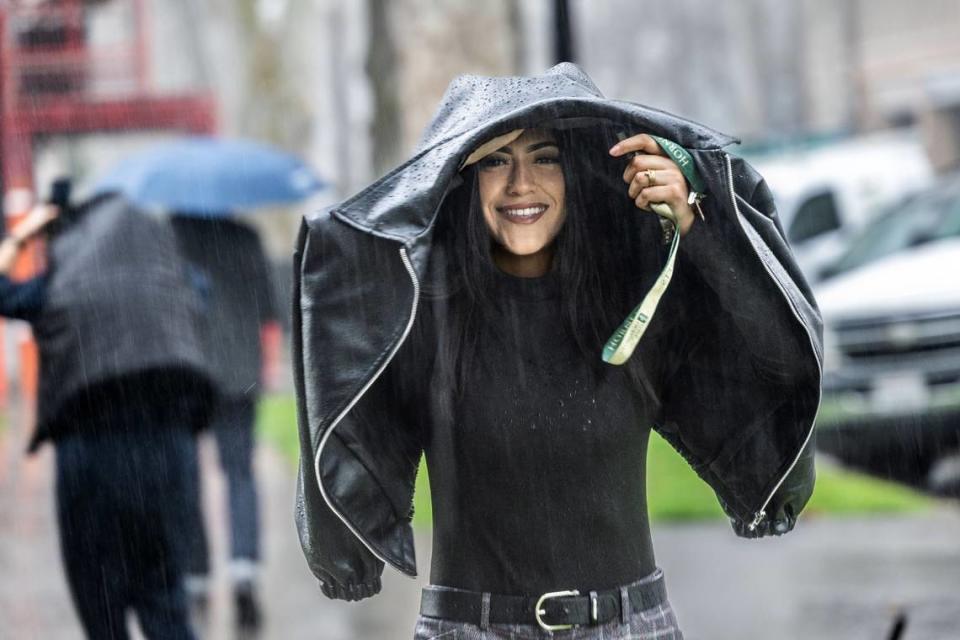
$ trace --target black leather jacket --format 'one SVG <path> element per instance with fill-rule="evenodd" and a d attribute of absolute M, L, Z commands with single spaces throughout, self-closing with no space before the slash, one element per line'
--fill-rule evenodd
<path fill-rule="evenodd" d="M 417 573 L 409 515 L 420 450 L 378 381 L 416 322 L 421 283 L 426 276 L 435 213 L 468 154 L 482 143 L 505 131 L 552 122 L 565 127 L 615 121 L 633 133 L 652 132 L 688 148 L 707 186 L 706 223 L 698 221 L 682 245 L 701 286 L 719 305 L 690 323 L 689 344 L 670 384 L 678 392 L 665 400 L 664 421 L 657 427 L 713 489 L 740 536 L 755 537 L 789 531 L 813 490 L 812 433 L 820 400 L 822 324 L 813 296 L 791 256 L 767 186 L 751 167 L 721 150 L 735 140 L 700 125 L 641 105 L 605 99 L 582 70 L 566 62 L 535 78 L 460 77 L 453 82 L 414 157 L 348 201 L 304 218 L 295 255 L 294 352 L 301 454 L 295 518 L 306 559 L 327 596 L 351 600 L 377 593 L 384 562 L 413 577 Z"/>

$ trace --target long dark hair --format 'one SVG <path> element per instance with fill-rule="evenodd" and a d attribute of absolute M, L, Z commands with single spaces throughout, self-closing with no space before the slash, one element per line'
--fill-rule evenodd
<path fill-rule="evenodd" d="M 636 210 L 630 200 L 621 177 L 624 165 L 608 156 L 606 138 L 584 130 L 555 130 L 566 187 L 566 220 L 555 240 L 552 269 L 560 283 L 563 326 L 587 362 L 592 363 L 598 376 L 606 375 L 610 368 L 600 358 L 603 344 L 637 301 L 629 300 L 631 274 L 638 272 L 637 246 L 630 241 L 651 230 Z M 434 238 L 433 285 L 425 288 L 426 296 L 438 316 L 430 329 L 436 339 L 437 351 L 432 378 L 433 390 L 458 398 L 481 350 L 480 337 L 496 300 L 490 297 L 496 270 L 491 249 L 492 239 L 482 215 L 476 165 L 462 170 L 463 183 L 448 194 L 438 215 Z M 636 382 L 637 371 L 627 372 Z"/>

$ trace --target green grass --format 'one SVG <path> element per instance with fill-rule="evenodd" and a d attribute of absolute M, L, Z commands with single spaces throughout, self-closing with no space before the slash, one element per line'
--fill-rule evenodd
<path fill-rule="evenodd" d="M 818 465 L 816 489 L 805 511 L 811 514 L 849 515 L 880 513 L 917 512 L 932 507 L 934 500 L 900 485 L 875 479 L 865 475 L 846 471 L 832 466 Z"/>
<path fill-rule="evenodd" d="M 289 460 L 296 464 L 299 456 L 299 446 L 297 428 L 296 408 L 294 398 L 288 395 L 273 394 L 263 396 L 257 408 L 257 432 L 259 437 L 268 442 L 276 448 Z"/>
<path fill-rule="evenodd" d="M 919 511 L 931 505 L 931 500 L 911 490 L 898 485 L 827 465 L 818 464 L 815 491 L 805 510 L 807 516 L 818 514 L 838 516 Z M 695 520 L 725 517 L 711 489 L 695 475 L 683 459 L 659 436 L 652 433 L 648 457 L 648 502 L 652 520 Z"/>
<path fill-rule="evenodd" d="M 693 521 L 725 518 L 712 491 L 671 447 L 656 434 L 651 434 L 647 480 L 649 513 L 652 521 Z M 805 511 L 807 515 L 827 515 L 834 516 L 914 512 L 928 508 L 933 500 L 900 486 L 829 466 L 819 465 L 815 492 Z M 276 447 L 294 465 L 299 459 L 295 407 L 291 396 L 266 396 L 258 409 L 258 432 L 261 438 Z M 427 469 L 422 461 L 414 500 L 416 525 L 429 526 L 432 518 Z"/>

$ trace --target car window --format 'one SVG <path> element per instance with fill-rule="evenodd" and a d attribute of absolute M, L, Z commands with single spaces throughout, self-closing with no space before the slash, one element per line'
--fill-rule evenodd
<path fill-rule="evenodd" d="M 788 230 L 788 239 L 794 243 L 799 243 L 831 230 L 839 229 L 840 225 L 835 198 L 832 192 L 826 191 L 808 198 L 800 205 Z"/>
<path fill-rule="evenodd" d="M 938 227 L 935 234 L 935 239 L 943 239 L 955 237 L 960 237 L 960 197 L 958 197 L 945 209 L 946 213 Z"/>
<path fill-rule="evenodd" d="M 841 258 L 829 268 L 824 275 L 835 275 L 911 247 L 950 237 L 960 236 L 960 193 L 955 188 L 923 194 L 898 203 L 874 219 L 859 235 L 854 238 Z"/>

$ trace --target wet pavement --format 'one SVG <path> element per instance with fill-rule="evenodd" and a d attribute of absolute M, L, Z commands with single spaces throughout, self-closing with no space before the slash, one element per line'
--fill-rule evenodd
<path fill-rule="evenodd" d="M 688 638 L 695 640 L 726 640 L 760 638 L 839 640 L 886 640 L 898 612 L 907 616 L 903 640 L 960 639 L 960 508 L 944 505 L 914 516 L 846 519 L 806 518 L 795 532 L 781 539 L 754 541 L 737 539 L 724 523 L 658 526 L 654 531 L 658 561 L 666 572 L 669 594 Z M 284 459 L 267 447 L 260 447 L 256 461 L 263 501 L 265 562 L 262 580 L 266 622 L 262 638 L 337 640 L 397 640 L 411 637 L 421 583 L 389 570 L 385 576 L 384 593 L 370 600 L 352 604 L 328 601 L 319 592 L 302 559 L 292 522 L 294 475 Z M 31 640 L 72 640 L 81 638 L 60 567 L 53 513 L 52 471 L 53 453 L 50 446 L 29 460 L 22 455 L 25 438 L 18 428 L 7 426 L 0 435 L 0 638 Z M 203 637 L 218 640 L 233 638 L 231 599 L 224 572 L 226 537 L 222 525 L 212 531 L 214 595 Z M 203 449 L 208 520 L 215 524 L 224 507 L 224 490 L 209 443 Z M 429 563 L 429 533 L 418 535 L 418 554 L 422 571 Z"/>
<path fill-rule="evenodd" d="M 654 530 L 658 561 L 666 572 L 669 594 L 688 638 L 700 639 L 771 638 L 795 639 L 886 640 L 899 612 L 907 617 L 903 640 L 947 640 L 960 638 L 960 509 L 945 505 L 923 515 L 848 519 L 802 518 L 797 530 L 782 538 L 741 541 L 719 524 L 661 527 Z"/>

